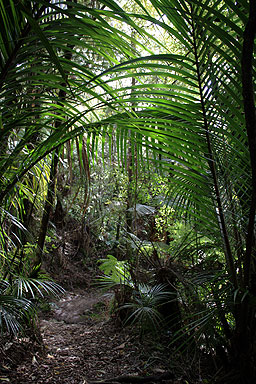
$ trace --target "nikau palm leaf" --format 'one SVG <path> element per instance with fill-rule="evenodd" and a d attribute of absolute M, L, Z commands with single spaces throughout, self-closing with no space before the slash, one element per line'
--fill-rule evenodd
<path fill-rule="evenodd" d="M 235 247 L 243 248 L 247 239 L 242 237 L 242 244 L 238 244 L 232 229 L 234 225 L 246 235 L 248 222 L 241 217 L 248 215 L 250 203 L 250 157 L 242 101 L 241 65 L 238 59 L 242 57 L 243 25 L 239 14 L 249 12 L 245 4 L 237 10 L 222 2 L 209 6 L 208 2 L 189 2 L 169 1 L 167 6 L 165 2 L 152 2 L 158 12 L 165 15 L 168 21 L 160 24 L 163 28 L 172 33 L 184 51 L 185 55 L 166 53 L 133 59 L 103 73 L 105 74 L 112 72 L 121 80 L 124 69 L 127 77 L 135 77 L 141 85 L 133 87 L 127 86 L 116 91 L 126 105 L 130 102 L 136 111 L 130 115 L 121 114 L 113 117 L 121 132 L 124 127 L 142 135 L 141 144 L 172 160 L 171 164 L 162 159 L 157 164 L 168 169 L 172 177 L 170 195 L 177 209 L 203 224 L 209 233 L 218 234 L 223 238 L 226 261 L 232 283 L 237 287 L 237 281 L 234 260 L 237 256 L 233 254 Z M 157 76 L 167 80 L 160 86 L 147 80 Z M 124 96 L 130 92 L 133 97 L 128 99 Z M 132 15 L 137 19 L 142 16 Z"/>
<path fill-rule="evenodd" d="M 98 134 L 94 127 L 89 126 L 93 117 L 98 119 L 94 112 L 109 104 L 107 96 L 112 89 L 107 85 L 95 83 L 97 90 L 87 86 L 88 80 L 94 78 L 97 73 L 110 64 L 116 63 L 129 53 L 129 57 L 133 55 L 132 51 L 129 47 L 129 37 L 109 24 L 101 21 L 101 15 L 96 15 L 94 10 L 73 2 L 53 3 L 46 1 L 34 1 L 34 8 L 28 9 L 21 1 L 16 8 L 11 0 L 1 7 L 1 23 L 4 27 L 1 35 L 2 53 L 0 67 L 0 91 L 2 103 L 1 116 L 1 138 L 2 142 L 0 168 L 1 176 L 1 200 L 13 189 L 17 182 L 41 159 L 48 153 L 52 152 L 57 146 L 73 137 L 85 132 Z M 59 103 L 58 95 L 61 88 L 66 96 L 62 104 Z M 73 55 L 73 60 L 67 60 L 67 50 Z M 53 126 L 57 118 L 59 122 L 57 131 Z M 14 29 L 15 21 L 18 26 Z M 71 74 L 68 80 L 67 74 Z M 97 56 L 97 65 L 95 60 Z"/>
<path fill-rule="evenodd" d="M 35 307 L 32 302 L 24 297 L 20 297 L 18 298 L 11 294 L 10 286 L 5 280 L 0 280 L 0 328 L 1 332 L 6 331 L 10 334 L 17 335 L 23 330 L 24 323 L 29 319 L 33 319 L 35 315 Z"/>
<path fill-rule="evenodd" d="M 249 357 L 249 340 L 256 340 L 253 328 L 248 329 L 248 321 L 255 324 L 255 310 L 252 303 L 255 295 L 254 281 L 256 188 L 255 173 L 255 140 L 256 130 L 254 96 L 253 90 L 255 85 L 255 54 L 254 41 L 256 33 L 256 6 L 254 1 L 250 1 L 250 11 L 247 2 L 242 2 L 236 7 L 229 1 L 219 1 L 212 3 L 205 1 L 156 1 L 151 1 L 159 15 L 164 15 L 166 22 L 160 24 L 180 46 L 183 56 L 167 52 L 122 63 L 112 70 L 119 76 L 121 68 L 134 72 L 140 82 L 145 78 L 144 87 L 136 88 L 136 96 L 132 101 L 137 112 L 128 128 L 147 137 L 146 144 L 157 153 L 162 154 L 174 162 L 165 164 L 172 178 L 170 184 L 170 195 L 177 212 L 180 207 L 181 214 L 191 218 L 199 230 L 222 239 L 229 280 L 235 290 L 239 290 L 243 299 L 233 313 L 236 321 L 235 335 L 230 345 L 234 356 L 240 356 L 240 360 L 243 382 L 250 382 L 255 376 L 254 369 L 243 356 Z M 164 79 L 164 86 L 150 82 L 154 75 Z M 243 343 L 242 354 L 238 346 Z M 162 156 L 159 166 L 164 164 Z M 143 115 L 143 125 L 139 119 Z M 126 124 L 123 118 L 120 124 Z M 243 378 L 249 372 L 248 379 Z M 141 18 L 138 14 L 133 18 Z"/>

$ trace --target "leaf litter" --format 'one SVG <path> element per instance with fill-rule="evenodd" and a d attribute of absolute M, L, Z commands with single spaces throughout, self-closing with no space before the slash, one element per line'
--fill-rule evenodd
<path fill-rule="evenodd" d="M 152 345 L 146 339 L 141 340 L 138 334 L 129 328 L 123 328 L 112 319 L 109 313 L 109 303 L 111 299 L 111 294 L 105 295 L 98 291 L 82 291 L 77 292 L 69 292 L 57 302 L 53 304 L 52 309 L 49 313 L 40 316 L 40 332 L 38 337 L 27 338 L 23 340 L 13 340 L 10 345 L 5 358 L 0 359 L 1 367 L 6 367 L 0 378 L 0 382 L 9 382 L 13 384 L 45 384 L 49 383 L 76 384 L 87 384 L 93 381 L 105 381 L 111 378 L 127 376 L 144 376 L 164 372 L 168 369 L 163 362 L 166 358 L 160 355 L 164 352 L 152 349 Z M 165 383 L 173 383 L 175 382 L 166 380 Z"/>

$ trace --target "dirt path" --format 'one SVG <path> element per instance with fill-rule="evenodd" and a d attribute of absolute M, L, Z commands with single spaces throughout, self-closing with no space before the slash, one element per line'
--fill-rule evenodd
<path fill-rule="evenodd" d="M 11 384 L 44 384 L 48 383 L 77 384 L 87 384 L 88 381 L 106 379 L 123 375 L 136 375 L 159 374 L 165 372 L 167 368 L 163 364 L 159 356 L 159 351 L 150 348 L 146 341 L 140 342 L 138 337 L 128 330 L 115 327 L 108 314 L 109 302 L 112 295 L 103 295 L 98 292 L 82 292 L 78 293 L 68 293 L 58 302 L 54 304 L 50 315 L 40 321 L 41 332 L 45 348 L 42 354 L 37 351 L 32 352 L 28 348 L 28 353 L 16 358 L 21 362 L 16 367 L 10 370 L 7 365 L 5 374 L 1 375 L 0 382 L 11 382 Z M 20 352 L 16 344 L 16 353 Z"/>

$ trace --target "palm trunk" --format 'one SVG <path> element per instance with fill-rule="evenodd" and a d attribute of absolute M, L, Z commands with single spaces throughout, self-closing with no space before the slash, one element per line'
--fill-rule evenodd
<path fill-rule="evenodd" d="M 253 64 L 254 42 L 256 35 L 256 0 L 250 0 L 250 9 L 248 21 L 244 33 L 244 38 L 242 56 L 242 75 L 243 97 L 245 118 L 251 164 L 251 196 L 246 243 L 246 249 L 243 261 L 243 278 L 241 292 L 246 297 L 238 305 L 235 334 L 233 340 L 233 345 L 234 363 L 240 370 L 240 383 L 248 384 L 256 381 L 256 356 L 255 343 L 256 323 L 255 314 L 256 316 L 255 305 L 251 303 L 256 297 L 255 270 L 256 265 L 255 260 L 256 253 L 255 246 L 255 224 L 256 202 L 256 115 L 254 98 L 253 75 Z"/>
<path fill-rule="evenodd" d="M 214 197 L 216 201 L 217 205 L 217 218 L 219 223 L 220 231 L 223 240 L 225 257 L 226 259 L 227 269 L 229 276 L 230 280 L 235 288 L 237 288 L 237 279 L 232 251 L 228 234 L 227 226 L 225 218 L 224 211 L 221 199 L 220 191 L 219 187 L 217 171 L 216 169 L 210 136 L 210 130 L 205 104 L 202 81 L 201 76 L 196 37 L 196 28 L 193 18 L 192 20 L 192 25 L 193 45 L 198 83 L 203 117 L 203 122 L 208 154 L 207 152 L 205 156 L 208 160 L 209 167 L 213 181 Z M 192 15 L 193 13 L 193 9 L 191 9 Z"/>

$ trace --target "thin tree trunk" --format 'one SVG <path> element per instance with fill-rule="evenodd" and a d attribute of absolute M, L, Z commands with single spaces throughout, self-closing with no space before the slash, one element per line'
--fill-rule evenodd
<path fill-rule="evenodd" d="M 53 155 L 52 160 L 50 176 L 50 180 L 48 186 L 48 190 L 43 213 L 38 239 L 36 253 L 36 257 L 35 261 L 34 266 L 41 265 L 42 261 L 43 250 L 49 222 L 50 216 L 53 208 L 55 192 L 55 185 L 57 177 L 57 173 L 61 146 L 58 146 Z M 58 100 L 58 105 L 62 108 L 66 97 L 65 83 L 62 83 L 59 91 Z M 72 50 L 75 46 L 67 44 L 68 50 L 65 52 L 64 57 L 67 61 L 72 59 Z M 57 130 L 62 123 L 62 121 L 57 117 L 53 128 Z M 66 74 L 66 79 L 68 79 L 68 74 Z M 78 1 L 74 0 L 75 4 Z M 67 6 L 72 8 L 72 5 Z"/>
<path fill-rule="evenodd" d="M 132 213 L 131 209 L 133 208 L 132 195 L 133 195 L 132 190 L 133 174 L 132 167 L 133 169 L 132 158 L 131 142 L 130 142 L 128 150 L 127 159 L 127 168 L 128 180 L 127 193 L 126 212 L 126 228 L 128 232 L 132 232 Z"/>
<path fill-rule="evenodd" d="M 210 136 L 209 126 L 205 104 L 200 68 L 199 63 L 198 50 L 196 38 L 196 29 L 195 24 L 192 18 L 192 31 L 194 48 L 194 52 L 196 68 L 199 89 L 201 106 L 202 107 L 203 121 L 204 128 L 207 147 L 208 152 L 206 155 L 208 162 L 213 182 L 214 193 L 217 205 L 218 216 L 218 220 L 221 234 L 223 239 L 224 247 L 224 251 L 226 260 L 228 275 L 229 273 L 230 280 L 235 288 L 237 288 L 237 279 L 233 256 L 229 239 L 225 217 L 220 194 L 217 171 L 215 165 L 214 158 Z M 191 6 L 191 12 L 193 15 L 193 10 Z"/>
<path fill-rule="evenodd" d="M 42 261 L 42 257 L 44 245 L 48 227 L 49 221 L 50 216 L 54 202 L 54 194 L 55 184 L 59 159 L 60 146 L 54 153 L 52 159 L 51 169 L 50 176 L 50 180 L 48 186 L 48 190 L 44 208 L 39 234 L 37 244 L 36 254 L 36 258 L 34 263 L 34 267 L 35 266 L 41 265 Z"/>

